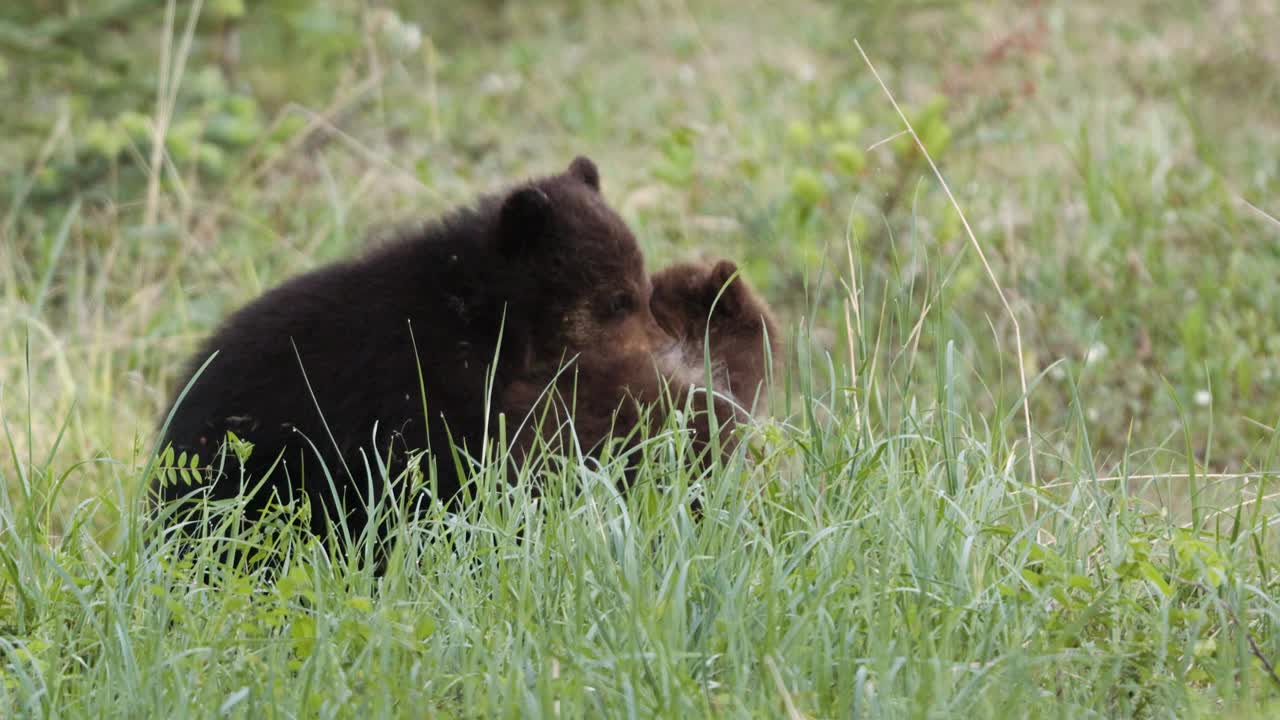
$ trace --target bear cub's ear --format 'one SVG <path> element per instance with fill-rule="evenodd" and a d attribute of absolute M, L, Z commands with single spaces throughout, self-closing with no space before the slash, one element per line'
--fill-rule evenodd
<path fill-rule="evenodd" d="M 585 156 L 577 156 L 571 163 L 568 170 L 569 174 L 579 179 L 596 191 L 600 191 L 600 178 L 598 169 L 594 162 Z"/>
<path fill-rule="evenodd" d="M 525 252 L 539 241 L 547 232 L 551 224 L 554 208 L 551 199 L 541 188 L 531 186 L 514 190 L 502 204 L 499 217 L 499 245 L 504 252 L 513 255 Z"/>
<path fill-rule="evenodd" d="M 737 314 L 743 307 L 742 296 L 743 286 L 736 264 L 729 260 L 721 260 L 715 264 L 707 278 L 707 283 L 704 289 L 708 296 L 708 305 L 715 300 L 715 308 L 716 312 L 732 316 Z"/>

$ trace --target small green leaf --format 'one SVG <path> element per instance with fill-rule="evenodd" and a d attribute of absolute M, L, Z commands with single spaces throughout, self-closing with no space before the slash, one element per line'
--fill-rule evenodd
<path fill-rule="evenodd" d="M 806 207 L 811 207 L 821 202 L 826 193 L 826 188 L 818 174 L 809 168 L 799 168 L 793 174 L 791 180 L 791 191 L 793 196 Z"/>
<path fill-rule="evenodd" d="M 834 145 L 831 152 L 836 168 L 842 173 L 849 176 L 859 175 L 866 166 L 866 157 L 864 151 L 854 143 L 848 142 L 841 142 Z"/>
<path fill-rule="evenodd" d="M 1094 588 L 1093 584 L 1087 576 L 1076 574 L 1067 576 L 1067 583 L 1069 587 L 1076 589 L 1087 591 L 1092 591 Z"/>
<path fill-rule="evenodd" d="M 1138 569 L 1141 576 L 1155 585 L 1162 595 L 1169 597 L 1172 593 L 1172 589 L 1168 583 L 1155 566 L 1148 562 L 1142 562 L 1138 564 Z"/>

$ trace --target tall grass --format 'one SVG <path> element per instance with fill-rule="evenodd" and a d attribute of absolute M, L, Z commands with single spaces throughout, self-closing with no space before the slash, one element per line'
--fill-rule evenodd
<path fill-rule="evenodd" d="M 37 457 L 8 431 L 4 481 L 22 489 L 0 508 L 0 594 L 5 604 L 3 701 L 14 713 L 35 716 L 556 716 L 1021 717 L 1266 715 L 1280 686 L 1268 659 L 1277 655 L 1273 514 L 1266 510 L 1264 483 L 1203 488 L 1192 499 L 1193 524 L 1152 505 L 1141 480 L 1103 482 L 1084 449 L 1056 460 L 1058 484 L 1037 489 L 1019 469 L 1017 423 L 976 413 L 957 399 L 964 372 L 947 353 L 931 386 L 904 387 L 892 374 L 849 376 L 823 354 L 792 352 L 776 418 L 753 425 L 741 453 L 701 474 L 687 459 L 688 442 L 675 421 L 642 445 L 645 458 L 630 492 L 619 493 L 620 463 L 542 457 L 509 487 L 499 453 L 475 475 L 468 502 L 452 511 L 437 503 L 390 523 L 397 543 L 382 575 L 375 574 L 370 536 L 347 554 L 297 532 L 288 511 L 242 530 L 235 502 L 207 509 L 218 522 L 179 555 L 179 541 L 147 515 L 136 490 L 145 458 L 110 465 L 116 492 L 80 502 L 70 520 L 49 516 L 71 468 Z M 219 563 L 227 541 L 276 553 L 278 578 Z M 104 546 L 90 529 L 103 513 L 124 527 Z M 878 397 L 855 405 L 851 388 L 873 388 Z M 796 333 L 790 347 L 812 347 Z"/>

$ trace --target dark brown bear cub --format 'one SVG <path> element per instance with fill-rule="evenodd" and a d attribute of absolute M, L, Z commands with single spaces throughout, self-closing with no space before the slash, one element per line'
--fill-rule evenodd
<path fill-rule="evenodd" d="M 272 472 L 247 505 L 253 518 L 274 495 L 283 500 L 306 495 L 312 506 L 312 530 L 321 531 L 335 514 L 334 494 L 345 509 L 347 525 L 356 534 L 367 524 L 365 507 L 390 489 L 378 465 L 390 456 L 390 478 L 406 467 L 408 451 L 429 450 L 421 463 L 442 501 L 452 499 L 465 479 L 456 471 L 451 445 L 479 457 L 486 432 L 488 398 L 501 398 L 509 382 L 584 350 L 605 347 L 620 353 L 649 353 L 664 336 L 649 308 L 650 284 L 634 236 L 601 196 L 598 171 L 590 160 L 580 157 L 562 174 L 531 180 L 499 195 L 488 196 L 363 257 L 325 267 L 285 282 L 233 314 L 192 359 L 186 378 L 217 352 L 175 412 L 164 440 L 178 452 L 198 453 L 203 464 L 221 465 L 203 484 L 213 498 L 234 497 Z M 231 453 L 216 458 L 229 430 L 255 446 L 243 468 Z M 190 493 L 188 485 L 161 484 L 160 499 L 171 500 Z"/>
<path fill-rule="evenodd" d="M 540 442 L 557 452 L 599 454 L 608 438 L 623 440 L 623 451 L 634 448 L 646 419 L 649 431 L 661 427 L 672 408 L 692 410 L 689 422 L 695 450 L 705 454 L 716 435 L 724 457 L 736 447 L 735 426 L 747 419 L 766 378 L 766 344 L 775 363 L 780 354 L 776 328 L 770 309 L 737 274 L 733 262 L 722 261 L 712 266 L 680 263 L 652 276 L 651 310 L 670 338 L 667 344 L 653 352 L 610 353 L 606 350 L 586 351 L 557 376 L 554 369 L 510 383 L 502 403 L 512 421 L 519 423 L 512 454 L 518 464 Z M 712 414 L 707 412 L 705 347 L 709 347 L 712 375 Z M 712 417 L 719 433 L 712 433 Z"/>

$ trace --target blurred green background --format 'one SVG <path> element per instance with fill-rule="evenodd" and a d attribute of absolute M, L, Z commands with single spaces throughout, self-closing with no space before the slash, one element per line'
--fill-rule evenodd
<path fill-rule="evenodd" d="M 354 252 L 402 223 L 436 214 L 521 176 L 558 170 L 579 152 L 599 162 L 608 196 L 635 229 L 653 266 L 693 256 L 731 256 L 776 306 L 802 351 L 858 363 L 904 394 L 849 387 L 892 416 L 916 382 L 934 377 L 948 344 L 956 354 L 960 412 L 989 423 L 1020 423 L 1018 366 L 1010 319 L 948 199 L 854 44 L 860 42 L 946 177 L 1022 327 L 1036 445 L 1045 477 L 1082 452 L 1102 465 L 1185 470 L 1188 443 L 1202 468 L 1233 473 L 1268 466 L 1280 409 L 1280 222 L 1280 74 L 1280 10 L 1274 2 L 821 2 L 693 1 L 507 3 L 210 0 L 201 4 L 116 0 L 23 0 L 0 8 L 0 388 L 0 409 L 21 446 L 65 456 L 135 462 L 148 447 L 178 367 L 198 339 L 236 305 L 292 274 Z M 857 313 L 848 305 L 851 266 L 857 269 Z M 92 466 L 72 482 L 93 485 Z"/>

